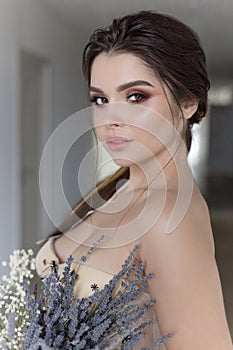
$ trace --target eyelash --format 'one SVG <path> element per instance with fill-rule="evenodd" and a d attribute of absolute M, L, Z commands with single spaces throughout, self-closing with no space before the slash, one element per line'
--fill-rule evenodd
<path fill-rule="evenodd" d="M 133 103 L 139 103 L 149 97 L 148 96 L 148 95 L 144 93 L 135 92 L 135 93 L 130 94 L 128 97 L 128 99 L 132 97 L 132 96 L 136 96 L 140 98 L 139 99 L 135 99 L 137 100 L 132 102 Z M 104 104 L 97 104 L 97 100 L 99 99 L 108 100 L 105 97 L 101 96 L 91 96 L 90 98 L 90 102 L 96 104 L 94 105 L 99 106 L 100 106 Z"/>

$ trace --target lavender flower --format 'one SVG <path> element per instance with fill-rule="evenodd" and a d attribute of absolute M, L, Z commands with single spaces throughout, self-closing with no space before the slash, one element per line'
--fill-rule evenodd
<path fill-rule="evenodd" d="M 100 235 L 102 236 L 96 240 L 89 249 L 86 254 L 81 256 L 80 259 L 81 262 L 85 263 L 87 261 L 87 257 L 91 254 L 92 254 L 95 249 L 99 243 L 103 240 L 105 236 L 104 235 Z"/>
<path fill-rule="evenodd" d="M 2 349 L 11 350 L 45 350 L 60 349 L 73 350 L 93 349 L 97 350 L 118 348 L 123 350 L 132 349 L 144 335 L 145 328 L 151 324 L 152 320 L 141 321 L 146 310 L 154 306 L 155 300 L 150 300 L 142 305 L 137 304 L 137 300 L 146 288 L 148 279 L 154 278 L 152 274 L 145 275 L 144 264 L 137 259 L 135 254 L 139 246 L 135 246 L 117 274 L 101 290 L 93 280 L 92 288 L 94 293 L 87 298 L 75 298 L 74 291 L 75 284 L 78 283 L 78 275 L 72 268 L 73 257 L 69 256 L 61 277 L 58 273 L 58 267 L 55 262 L 51 262 L 49 275 L 38 285 L 32 289 L 30 285 L 30 274 L 28 271 L 25 278 L 17 279 L 23 293 L 23 304 L 14 308 L 11 314 L 6 306 L 3 312 L 5 320 L 0 329 L 0 344 Z M 156 349 L 173 335 L 169 334 L 167 336 L 159 339 L 154 344 L 150 344 L 142 350 Z M 12 287 L 8 290 L 13 290 L 16 285 L 15 279 L 9 281 L 5 278 L 4 283 Z M 22 306 L 24 310 L 25 323 L 21 318 L 22 329 L 18 319 L 23 316 L 19 311 Z M 88 254 L 91 254 L 103 236 L 90 249 Z M 0 294 L 2 306 L 5 295 L 2 289 Z"/>

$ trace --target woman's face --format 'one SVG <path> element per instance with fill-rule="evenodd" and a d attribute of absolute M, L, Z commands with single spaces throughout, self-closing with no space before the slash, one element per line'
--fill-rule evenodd
<path fill-rule="evenodd" d="M 128 53 L 123 53 L 110 55 L 103 52 L 95 58 L 92 66 L 90 88 L 90 99 L 94 107 L 94 124 L 97 135 L 100 141 L 117 164 L 121 166 L 129 166 L 131 162 L 141 162 L 146 159 L 154 156 L 159 157 L 167 146 L 159 140 L 160 135 L 164 126 L 162 119 L 167 121 L 177 129 L 180 134 L 183 126 L 183 118 L 180 118 L 181 113 L 175 105 L 172 99 L 171 94 L 167 86 L 160 81 L 152 71 L 144 62 L 132 54 Z M 128 140 L 124 142 L 108 138 L 120 136 Z M 140 152 L 140 144 L 143 150 L 148 150 L 148 152 Z M 169 135 L 169 131 L 164 133 Z"/>

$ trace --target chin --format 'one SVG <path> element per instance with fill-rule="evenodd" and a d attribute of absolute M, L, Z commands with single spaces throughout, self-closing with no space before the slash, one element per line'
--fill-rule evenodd
<path fill-rule="evenodd" d="M 132 162 L 131 161 L 127 159 L 121 158 L 120 157 L 118 158 L 113 157 L 112 159 L 116 165 L 120 166 L 121 167 L 128 167 L 134 163 Z"/>

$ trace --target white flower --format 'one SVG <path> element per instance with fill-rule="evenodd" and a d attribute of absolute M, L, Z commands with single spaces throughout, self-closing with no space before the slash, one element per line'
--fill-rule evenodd
<path fill-rule="evenodd" d="M 13 251 L 9 258 L 9 265 L 6 261 L 1 264 L 4 266 L 9 266 L 11 270 L 10 271 L 9 276 L 4 275 L 0 280 L 0 306 L 1 310 L 0 327 L 0 346 L 2 341 L 10 349 L 22 350 L 22 342 L 25 330 L 28 325 L 28 310 L 26 309 L 25 290 L 23 282 L 26 277 L 28 285 L 33 277 L 32 271 L 35 270 L 35 260 L 33 257 L 33 252 L 31 249 L 27 251 L 23 249 Z M 8 338 L 9 331 L 9 326 L 15 336 Z M 13 316 L 13 324 L 10 323 L 10 319 L 12 320 Z"/>

